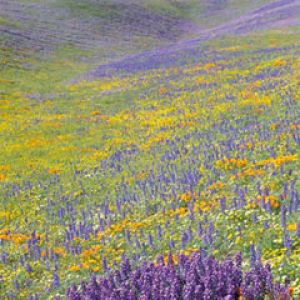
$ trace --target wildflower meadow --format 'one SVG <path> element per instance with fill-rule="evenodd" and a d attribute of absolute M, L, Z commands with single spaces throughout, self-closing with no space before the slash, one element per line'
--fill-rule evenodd
<path fill-rule="evenodd" d="M 0 119 L 0 299 L 65 299 L 158 300 L 162 299 L 195 300 L 220 300 L 300 299 L 300 172 L 300 110 L 300 6 L 299 1 L 147 1 L 12 0 L 1 0 L 0 18 L 1 40 Z"/>

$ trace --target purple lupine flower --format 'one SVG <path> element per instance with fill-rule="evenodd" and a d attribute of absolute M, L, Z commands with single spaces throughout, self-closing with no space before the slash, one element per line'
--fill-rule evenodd
<path fill-rule="evenodd" d="M 162 257 L 162 255 L 158 255 L 157 257 L 157 261 L 158 265 L 164 265 L 163 255 Z"/>
<path fill-rule="evenodd" d="M 289 249 L 293 248 L 292 247 L 292 242 L 289 235 L 288 231 L 285 229 L 283 232 L 283 240 L 284 248 Z"/>
<path fill-rule="evenodd" d="M 139 248 L 141 247 L 141 245 L 137 236 L 136 232 L 134 232 L 133 236 L 135 245 Z"/>
<path fill-rule="evenodd" d="M 157 230 L 157 236 L 158 240 L 161 240 L 162 238 L 162 232 L 161 227 L 162 226 L 158 225 Z"/>
<path fill-rule="evenodd" d="M 151 234 L 152 233 L 148 233 L 148 242 L 149 246 L 153 247 L 151 248 L 156 247 L 154 245 L 153 238 Z"/>
<path fill-rule="evenodd" d="M 252 214 L 252 221 L 255 225 L 257 222 L 257 216 L 255 212 Z"/>
<path fill-rule="evenodd" d="M 212 222 L 209 222 L 209 223 L 206 229 L 205 233 L 204 242 L 205 242 L 207 246 L 208 245 L 212 246 L 213 242 L 213 239 L 212 235 L 214 231 L 214 227 Z"/>
<path fill-rule="evenodd" d="M 181 247 L 184 249 L 188 243 L 189 241 L 189 237 L 188 235 L 184 230 L 181 235 Z"/>
<path fill-rule="evenodd" d="M 51 287 L 54 289 L 59 286 L 59 277 L 56 271 L 54 271 L 53 274 L 53 278 Z"/>
<path fill-rule="evenodd" d="M 266 229 L 270 228 L 269 227 L 268 221 L 266 220 L 264 220 L 263 224 L 263 228 Z"/>
<path fill-rule="evenodd" d="M 265 268 L 266 279 L 265 282 L 266 291 L 269 293 L 271 293 L 273 289 L 273 278 L 271 272 L 271 267 L 269 263 L 270 262 L 267 262 Z"/>
<path fill-rule="evenodd" d="M 261 261 L 261 251 L 260 247 L 257 247 L 256 250 L 256 261 Z"/>
<path fill-rule="evenodd" d="M 80 291 L 74 286 L 68 289 L 66 295 L 68 300 L 79 299 L 137 299 L 163 299 L 167 298 L 176 299 L 236 299 L 238 287 L 241 287 L 243 297 L 248 297 L 245 299 L 259 299 L 266 295 L 278 295 L 278 290 L 281 293 L 287 293 L 288 285 L 282 286 L 276 284 L 276 292 L 273 286 L 271 274 L 269 265 L 265 267 L 259 262 L 256 264 L 254 269 L 242 276 L 241 265 L 241 256 L 237 253 L 236 260 L 236 264 L 232 261 L 228 259 L 223 262 L 218 262 L 211 257 L 204 257 L 199 252 L 194 254 L 189 258 L 182 254 L 178 254 L 178 266 L 175 267 L 171 253 L 168 254 L 168 261 L 165 266 L 161 255 L 157 258 L 158 262 L 157 267 L 152 263 L 144 263 L 135 270 L 131 270 L 129 260 L 116 271 L 109 275 L 108 278 L 100 277 L 98 282 L 93 275 L 87 287 L 81 285 Z M 122 277 L 122 272 L 127 274 Z"/>
<path fill-rule="evenodd" d="M 202 226 L 200 220 L 197 225 L 197 233 L 200 238 L 202 235 Z"/>
<path fill-rule="evenodd" d="M 269 213 L 271 212 L 271 205 L 270 200 L 268 200 L 265 206 L 266 211 Z"/>
<path fill-rule="evenodd" d="M 24 260 L 22 255 L 20 255 L 19 260 L 20 265 L 24 266 Z"/>
<path fill-rule="evenodd" d="M 165 223 L 165 228 L 168 229 L 169 227 L 169 220 L 166 220 Z"/>
<path fill-rule="evenodd" d="M 280 207 L 281 209 L 280 208 L 281 216 L 281 224 L 284 229 L 286 226 L 286 209 L 284 204 L 282 203 Z"/>
<path fill-rule="evenodd" d="M 8 255 L 6 252 L 3 252 L 1 255 L 1 260 L 3 264 L 6 264 L 7 259 Z"/>
<path fill-rule="evenodd" d="M 253 268 L 254 268 L 256 260 L 256 254 L 255 249 L 253 244 L 251 244 L 249 248 L 250 252 L 249 256 L 250 262 L 250 267 Z"/>
<path fill-rule="evenodd" d="M 193 234 L 191 226 L 189 226 L 187 233 L 189 237 L 189 240 L 192 240 L 193 238 Z"/>
<path fill-rule="evenodd" d="M 14 286 L 17 292 L 19 292 L 20 289 L 18 280 L 15 280 L 14 282 Z"/>
<path fill-rule="evenodd" d="M 14 295 L 12 291 L 9 291 L 8 294 L 8 298 L 11 300 L 15 299 L 14 298 Z"/>
<path fill-rule="evenodd" d="M 32 269 L 30 265 L 28 264 L 30 263 L 26 263 L 26 265 L 25 269 L 27 273 L 31 273 L 32 271 Z"/>
<path fill-rule="evenodd" d="M 235 259 L 237 267 L 239 267 L 240 268 L 242 264 L 242 253 L 240 252 L 238 252 L 235 257 Z"/>
<path fill-rule="evenodd" d="M 219 201 L 219 203 L 222 214 L 225 214 L 226 206 L 225 201 L 225 197 L 222 197 Z"/>
<path fill-rule="evenodd" d="M 27 278 L 25 281 L 26 287 L 30 287 L 31 283 L 31 280 Z"/>
<path fill-rule="evenodd" d="M 175 243 L 174 240 L 170 240 L 168 246 L 169 244 L 169 248 L 172 249 L 175 247 Z"/>

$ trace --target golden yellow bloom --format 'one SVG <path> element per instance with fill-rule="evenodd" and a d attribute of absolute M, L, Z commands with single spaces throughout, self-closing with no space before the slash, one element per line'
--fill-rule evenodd
<path fill-rule="evenodd" d="M 69 269 L 69 271 L 76 271 L 80 270 L 80 267 L 77 265 L 73 265 L 75 266 L 71 266 Z"/>
<path fill-rule="evenodd" d="M 181 200 L 187 202 L 185 201 L 189 201 L 191 198 L 191 197 L 190 193 L 184 193 L 186 194 L 182 194 L 180 197 Z"/>
<path fill-rule="evenodd" d="M 295 223 L 293 224 L 291 224 L 287 226 L 287 229 L 290 231 L 296 231 L 296 228 L 297 224 Z"/>
<path fill-rule="evenodd" d="M 11 240 L 12 240 L 14 244 L 18 245 L 23 242 L 29 240 L 29 239 L 30 238 L 25 235 L 19 234 L 14 234 L 16 235 L 12 235 Z"/>
<path fill-rule="evenodd" d="M 26 143 L 26 146 L 30 148 L 37 147 L 45 146 L 49 144 L 49 142 L 45 140 L 35 139 L 31 140 Z"/>
<path fill-rule="evenodd" d="M 241 240 L 241 238 L 242 237 L 238 236 L 235 241 L 235 244 L 239 244 Z"/>
<path fill-rule="evenodd" d="M 3 234 L 1 235 L 0 236 L 0 240 L 10 240 L 11 239 L 10 235 L 7 235 Z"/>
<path fill-rule="evenodd" d="M 95 267 L 91 270 L 93 270 L 93 272 L 99 272 L 100 271 L 100 267 Z"/>
<path fill-rule="evenodd" d="M 61 171 L 59 169 L 55 168 L 51 168 L 49 169 L 48 170 L 48 174 L 57 174 Z"/>
<path fill-rule="evenodd" d="M 175 213 L 176 213 L 180 215 L 182 215 L 186 213 L 186 209 L 182 207 L 181 207 L 177 209 L 176 209 Z"/>
<path fill-rule="evenodd" d="M 274 62 L 274 66 L 276 66 L 277 67 L 286 65 L 286 61 L 282 60 L 283 59 L 279 59 Z"/>
<path fill-rule="evenodd" d="M 53 250 L 55 254 L 57 254 L 61 256 L 66 256 L 66 255 L 65 251 L 61 248 L 57 247 L 56 246 Z"/>
<path fill-rule="evenodd" d="M 291 130 L 297 130 L 297 125 L 295 124 L 291 124 L 290 127 Z"/>
<path fill-rule="evenodd" d="M 89 267 L 89 265 L 88 264 L 84 262 L 80 262 L 81 266 L 85 269 L 88 269 Z"/>
<path fill-rule="evenodd" d="M 0 165 L 0 171 L 8 171 L 12 168 L 11 167 L 10 165 Z"/>
<path fill-rule="evenodd" d="M 89 259 L 88 262 L 90 264 L 96 264 L 97 262 L 97 261 L 93 259 Z"/>
<path fill-rule="evenodd" d="M 161 87 L 159 90 L 159 94 L 161 95 L 167 92 L 167 89 L 165 87 Z"/>
<path fill-rule="evenodd" d="M 99 111 L 94 111 L 90 113 L 92 114 L 90 115 L 94 116 L 101 115 L 101 112 Z"/>
<path fill-rule="evenodd" d="M 207 71 L 216 66 L 215 65 L 214 63 L 208 63 L 204 65 L 203 68 Z"/>

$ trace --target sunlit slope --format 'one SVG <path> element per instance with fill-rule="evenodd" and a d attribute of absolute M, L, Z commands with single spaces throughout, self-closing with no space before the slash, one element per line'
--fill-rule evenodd
<path fill-rule="evenodd" d="M 1 103 L 1 134 L 0 193 L 4 196 L 0 202 L 2 267 L 0 273 L 2 282 L 0 295 L 18 294 L 25 298 L 39 292 L 41 299 L 65 294 L 66 288 L 90 277 L 92 273 L 102 274 L 106 263 L 111 269 L 120 262 L 122 255 L 127 255 L 137 265 L 143 260 L 154 261 L 157 254 L 167 255 L 169 251 L 190 253 L 203 246 L 219 260 L 242 250 L 244 260 L 243 269 L 249 269 L 249 246 L 254 243 L 264 263 L 269 259 L 276 281 L 288 276 L 295 291 L 299 295 L 299 239 L 296 235 L 297 212 L 295 191 L 299 191 L 299 121 L 299 34 L 269 33 L 265 35 L 236 37 L 204 42 L 187 51 L 181 50 L 168 63 L 169 55 L 162 56 L 166 63 L 159 68 L 141 69 L 112 76 L 64 84 L 54 84 L 56 90 L 29 96 L 17 91 L 6 96 Z M 283 203 L 291 211 L 286 214 L 286 230 L 282 231 L 280 207 Z M 199 221 L 203 226 L 203 232 L 213 243 L 207 242 L 198 226 Z M 220 208 L 220 198 L 223 202 L 227 211 L 223 214 Z M 207 234 L 208 224 L 212 224 L 214 229 Z M 152 65 L 151 56 L 147 63 Z"/>
<path fill-rule="evenodd" d="M 158 254 L 182 251 L 188 255 L 201 247 L 218 259 L 243 251 L 243 269 L 249 269 L 250 246 L 254 246 L 263 262 L 270 261 L 275 279 L 282 282 L 287 275 L 290 279 L 295 295 L 299 295 L 299 209 L 299 112 L 300 40 L 298 23 L 299 1 L 137 1 L 81 1 L 77 0 L 15 1 L 2 0 L 1 4 L 0 163 L 0 298 L 52 298 L 59 294 L 63 300 L 66 288 L 90 277 L 92 273 L 103 274 L 105 267 L 115 268 L 125 254 L 137 265 L 143 260 L 153 261 Z"/>

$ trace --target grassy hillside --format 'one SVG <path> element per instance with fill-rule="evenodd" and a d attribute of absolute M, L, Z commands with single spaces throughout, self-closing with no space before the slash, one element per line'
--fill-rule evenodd
<path fill-rule="evenodd" d="M 20 50 L 26 53 L 52 53 L 58 47 L 63 48 L 67 52 L 72 48 L 88 49 L 96 56 L 98 63 L 105 62 L 129 54 L 186 38 L 199 36 L 199 30 L 207 29 L 234 19 L 260 6 L 268 1 L 244 1 L 241 6 L 235 1 L 211 1 L 209 5 L 207 1 L 119 1 L 94 1 L 64 0 L 32 1 L 28 0 L 16 1 L 3 0 L 1 4 L 1 20 L 0 24 L 2 33 L 1 38 L 6 50 Z"/>
<path fill-rule="evenodd" d="M 0 164 L 0 299 L 51 299 L 66 298 L 65 289 L 88 279 L 94 274 L 109 276 L 108 269 L 115 270 L 126 255 L 134 268 L 146 261 L 154 262 L 159 253 L 166 259 L 169 252 L 175 258 L 178 251 L 188 257 L 200 248 L 220 261 L 241 251 L 243 256 L 242 270 L 247 272 L 257 261 L 270 262 L 274 280 L 284 283 L 286 276 L 290 281 L 289 293 L 296 297 L 300 294 L 299 252 L 300 244 L 299 201 L 299 154 L 300 44 L 299 27 L 295 21 L 299 7 L 297 1 L 211 1 L 209 6 L 206 1 L 56 1 L 1 1 L 1 37 Z M 110 280 L 118 287 L 117 277 Z M 271 28 L 285 23 L 279 30 Z"/>

